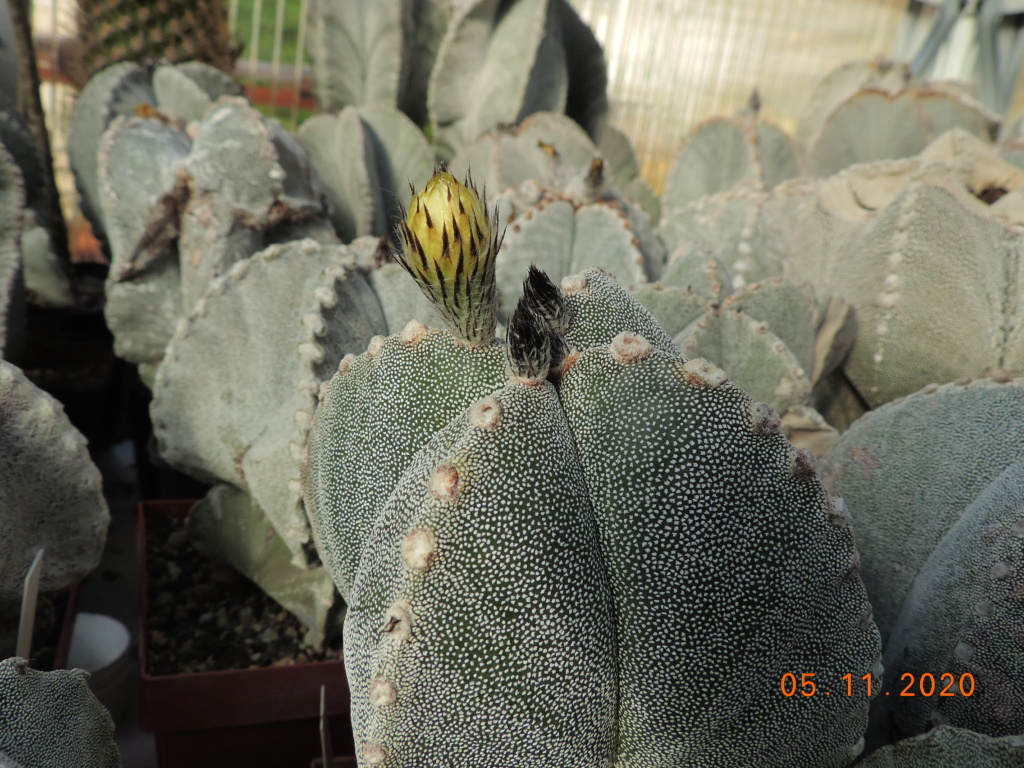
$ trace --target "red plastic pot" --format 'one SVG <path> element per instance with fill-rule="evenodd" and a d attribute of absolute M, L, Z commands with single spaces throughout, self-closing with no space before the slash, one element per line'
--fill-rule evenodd
<path fill-rule="evenodd" d="M 154 676 L 146 670 L 148 628 L 147 621 L 146 518 L 156 515 L 185 517 L 194 501 L 158 501 L 139 504 L 137 550 L 140 561 L 140 726 L 155 734 L 159 768 L 221 768 L 226 765 L 250 768 L 306 768 L 320 752 L 319 723 L 321 685 L 326 685 L 326 707 L 335 751 L 342 755 L 354 753 L 350 719 L 350 702 L 343 661 L 328 661 L 288 666 Z"/>

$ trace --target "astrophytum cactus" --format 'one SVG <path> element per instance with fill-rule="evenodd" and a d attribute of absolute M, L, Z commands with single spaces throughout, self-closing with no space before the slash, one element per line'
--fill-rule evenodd
<path fill-rule="evenodd" d="M 1018 768 L 1024 761 L 1024 735 L 1009 736 L 996 738 L 949 726 L 940 726 L 926 734 L 909 738 L 875 752 L 857 764 L 859 768 L 949 768 L 953 766 L 983 766 L 987 768 Z"/>
<path fill-rule="evenodd" d="M 860 326 L 856 344 L 844 364 L 845 374 L 873 408 L 931 383 L 1002 373 L 1023 373 L 1024 338 L 1018 287 L 1024 282 L 1021 225 L 1024 221 L 1024 172 L 1000 159 L 993 146 L 959 130 L 944 134 L 915 158 L 856 165 L 822 182 L 804 217 L 793 224 L 799 234 L 787 264 L 787 273 L 810 282 L 823 292 L 842 296 L 856 308 Z"/>
<path fill-rule="evenodd" d="M 241 98 L 225 97 L 212 104 L 188 126 L 160 113 L 118 118 L 104 134 L 98 150 L 99 176 L 97 193 L 111 256 L 105 313 L 119 356 L 150 369 L 160 361 L 178 320 L 190 312 L 213 279 L 226 273 L 237 262 L 274 243 L 307 237 L 333 244 L 337 239 L 328 221 L 323 192 L 305 150 L 275 121 L 266 118 Z"/>
<path fill-rule="evenodd" d="M 13 655 L 23 581 L 39 549 L 45 549 L 40 585 L 43 594 L 67 589 L 99 564 L 109 522 L 109 512 L 102 493 L 100 473 L 91 460 L 83 437 L 71 424 L 57 401 L 30 382 L 17 367 L 0 359 L 0 467 L 4 467 L 0 482 L 0 615 L 0 655 Z"/>
<path fill-rule="evenodd" d="M 223 95 L 242 96 L 241 86 L 224 73 L 212 67 L 195 62 L 149 68 L 135 63 L 125 62 L 112 65 L 95 74 L 77 97 L 68 140 L 69 161 L 80 193 L 82 211 L 91 222 L 95 234 L 103 239 L 105 232 L 99 189 L 99 152 L 101 139 L 107 129 L 117 118 L 149 113 L 155 110 L 173 118 L 186 121 L 200 119 L 211 103 Z"/>
<path fill-rule="evenodd" d="M 160 455 L 175 468 L 216 486 L 193 512 L 192 530 L 201 548 L 236 567 L 304 621 L 317 638 L 323 633 L 334 602 L 334 587 L 311 551 L 309 529 L 298 488 L 299 460 L 320 385 L 332 376 L 344 354 L 363 349 L 373 336 L 401 327 L 417 314 L 430 321 L 433 313 L 412 285 L 394 286 L 387 267 L 370 268 L 371 254 L 356 256 L 376 239 L 350 247 L 305 240 L 272 246 L 238 263 L 213 282 L 172 336 L 154 381 L 151 414 Z M 379 300 L 382 293 L 400 307 Z"/>
<path fill-rule="evenodd" d="M 0 764 L 7 768 L 67 768 L 72 765 L 93 768 L 121 768 L 121 759 L 114 737 L 114 723 L 110 715 L 89 689 L 87 682 L 88 673 L 80 669 L 43 672 L 31 668 L 25 659 L 14 657 L 0 661 Z"/>
<path fill-rule="evenodd" d="M 319 114 L 304 122 L 298 131 L 298 139 L 308 153 L 327 194 L 330 219 L 340 239 L 347 243 L 359 236 L 386 236 L 400 212 L 400 204 L 410 183 L 421 187 L 433 174 L 434 154 L 420 129 L 394 107 L 375 104 L 362 107 L 349 106 L 336 114 Z"/>
<path fill-rule="evenodd" d="M 862 585 L 846 508 L 823 489 L 808 454 L 794 449 L 782 435 L 776 412 L 746 395 L 714 364 L 680 357 L 656 320 L 606 273 L 593 269 L 564 279 L 560 290 L 533 269 L 509 324 L 507 343 L 464 335 L 466 306 L 453 298 L 465 275 L 488 274 L 468 258 L 439 291 L 450 330 L 432 331 L 413 321 L 399 334 L 373 340 L 364 355 L 346 358 L 322 392 L 311 430 L 303 487 L 318 548 L 347 602 L 346 652 L 360 765 L 848 766 L 862 748 L 868 701 L 865 695 L 837 695 L 842 675 L 880 675 L 880 647 Z M 785 674 L 811 671 L 834 695 L 789 697 L 779 690 Z M 471 249 L 465 239 L 456 250 L 436 246 L 402 256 L 410 263 L 422 255 L 438 276 L 450 275 L 445 262 Z M 430 196 L 432 228 L 457 213 Z M 414 211 L 427 200 L 418 195 L 405 227 L 424 242 Z M 484 213 L 473 226 L 493 226 Z"/>
<path fill-rule="evenodd" d="M 1024 584 L 1024 455 L 1024 381 L 982 379 L 929 387 L 866 414 L 842 436 L 822 462 L 822 475 L 830 489 L 842 495 L 852 510 L 861 558 L 861 571 L 885 646 L 885 686 L 892 695 L 875 700 L 876 737 L 883 743 L 920 733 L 937 724 L 947 724 L 997 736 L 1024 733 L 1024 660 L 1020 645 L 1024 614 L 1020 597 Z M 926 695 L 932 677 L 945 695 Z M 907 689 L 920 695 L 896 695 Z"/>
<path fill-rule="evenodd" d="M 798 129 L 810 173 L 820 176 L 832 175 L 853 164 L 914 156 L 948 129 L 959 128 L 983 139 L 993 140 L 998 130 L 1000 118 L 954 84 L 945 82 L 923 83 L 910 78 L 906 65 L 875 63 L 846 65 L 821 83 L 811 97 Z"/>
<path fill-rule="evenodd" d="M 777 125 L 759 117 L 756 93 L 747 107 L 730 117 L 716 117 L 701 123 L 692 130 L 672 160 L 665 182 L 664 196 L 676 206 L 685 205 L 704 196 L 726 191 L 738 183 L 746 182 L 769 189 L 786 180 L 800 176 L 801 161 L 793 140 Z"/>
<path fill-rule="evenodd" d="M 536 264 L 557 279 L 592 266 L 604 268 L 628 282 L 644 283 L 657 277 L 666 258 L 665 248 L 653 228 L 650 214 L 623 189 L 636 192 L 647 188 L 637 174 L 629 147 L 610 148 L 622 171 L 607 162 L 604 153 L 577 124 L 560 115 L 541 113 L 527 118 L 516 129 L 498 129 L 468 146 L 452 160 L 452 173 L 470 173 L 493 195 L 495 206 L 507 224 L 505 245 L 497 267 L 497 282 L 503 319 L 509 318 L 521 293 L 522 275 L 530 264 Z"/>

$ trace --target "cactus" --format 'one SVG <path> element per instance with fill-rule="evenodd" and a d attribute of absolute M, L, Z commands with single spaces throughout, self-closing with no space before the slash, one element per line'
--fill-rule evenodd
<path fill-rule="evenodd" d="M 619 181 L 633 189 L 640 182 L 634 175 L 636 168 L 627 161 L 621 172 L 607 165 L 599 149 L 580 128 L 562 115 L 539 113 L 527 118 L 514 131 L 499 129 L 466 147 L 452 160 L 451 169 L 457 175 L 471 171 L 486 189 L 497 190 L 495 206 L 507 223 L 505 250 L 497 266 L 497 281 L 503 317 L 509 317 L 520 295 L 521 275 L 531 263 L 537 263 L 557 279 L 590 266 L 600 266 L 631 282 L 646 282 L 658 276 L 667 253 L 652 226 L 649 214 L 617 187 Z"/>
<path fill-rule="evenodd" d="M 0 764 L 10 768 L 65 768 L 72 765 L 93 768 L 121 768 L 120 754 L 114 740 L 114 724 L 110 715 L 90 691 L 86 682 L 89 673 L 79 669 L 43 672 L 30 668 L 26 659 L 14 657 L 0 661 Z"/>
<path fill-rule="evenodd" d="M 921 83 L 912 79 L 905 65 L 873 63 L 846 65 L 823 81 L 812 95 L 798 131 L 811 173 L 821 176 L 832 175 L 853 164 L 914 156 L 948 129 L 960 128 L 984 139 L 993 140 L 999 127 L 999 117 L 954 84 L 941 82 Z"/>
<path fill-rule="evenodd" d="M 1024 480 L 1024 438 L 1019 427 L 1024 414 L 1024 381 L 999 379 L 931 386 L 869 413 L 847 431 L 822 461 L 822 474 L 831 490 L 842 494 L 853 511 L 863 577 L 886 649 L 886 689 L 905 688 L 904 673 L 942 675 L 974 674 L 977 689 L 969 700 L 950 702 L 947 697 L 923 698 L 920 702 L 894 695 L 877 704 L 880 738 L 914 735 L 939 722 L 999 736 L 1024 731 L 1024 672 L 1013 636 L 1022 619 L 1018 598 L 1024 553 L 1020 545 Z"/>
<path fill-rule="evenodd" d="M 857 309 L 861 331 L 843 370 L 869 404 L 875 407 L 933 382 L 1006 371 L 1021 372 L 1024 336 L 1013 329 L 1019 325 L 1020 245 L 1018 208 L 1024 176 L 1019 169 L 1000 160 L 992 147 L 960 130 L 944 134 L 916 158 L 855 166 L 821 183 L 816 202 L 800 225 L 802 245 L 793 249 L 787 271 L 849 301 Z M 953 318 L 946 310 L 955 304 L 960 309 Z"/>
<path fill-rule="evenodd" d="M 70 67 L 77 80 L 84 84 L 95 72 L 115 62 L 130 61 L 166 60 L 174 63 L 190 60 L 205 63 L 225 72 L 232 71 L 238 51 L 228 32 L 227 8 L 218 0 L 157 0 L 153 3 L 136 0 L 83 0 L 77 5 L 79 38 Z"/>
<path fill-rule="evenodd" d="M 24 340 L 25 304 L 22 255 L 20 245 L 24 191 L 21 174 L 13 160 L 0 144 L 0 358 L 16 358 L 20 351 Z"/>
<path fill-rule="evenodd" d="M 318 115 L 302 123 L 297 138 L 309 154 L 327 193 L 332 224 L 341 240 L 346 243 L 360 236 L 390 234 L 391 223 L 400 215 L 400 201 L 408 184 L 422 186 L 433 173 L 434 159 L 432 150 L 417 126 L 395 108 L 383 104 L 361 107 L 347 107 L 336 115 Z"/>
<path fill-rule="evenodd" d="M 988 768 L 1017 768 L 1024 759 L 1024 735 L 992 738 L 963 729 L 946 726 L 940 726 L 925 734 L 907 739 L 876 751 L 857 765 L 866 768 L 943 768 L 972 765 Z"/>
<path fill-rule="evenodd" d="M 320 0 L 309 5 L 309 24 L 314 31 L 310 47 L 318 99 L 323 110 L 376 106 L 400 108 L 419 126 L 428 127 L 441 155 L 449 157 L 460 147 L 502 123 L 514 124 L 536 111 L 563 111 L 595 137 L 600 131 L 607 105 L 604 57 L 594 35 L 565 0 L 520 0 L 505 3 L 483 0 L 449 3 L 433 0 L 400 3 L 395 0 L 371 4 L 347 0 L 332 2 Z M 349 42 L 339 47 L 338 38 Z"/>
<path fill-rule="evenodd" d="M 533 269 L 508 329 L 508 343 L 469 344 L 457 315 L 443 332 L 412 323 L 401 333 L 372 341 L 364 355 L 346 359 L 323 392 L 312 426 L 302 484 L 318 548 L 348 604 L 345 648 L 361 764 L 558 765 L 848 765 L 860 749 L 868 702 L 862 697 L 785 698 L 776 693 L 784 671 L 813 668 L 823 677 L 880 672 L 878 638 L 857 572 L 852 536 L 843 508 L 827 496 L 806 455 L 789 446 L 770 407 L 754 402 L 707 361 L 680 358 L 658 322 L 603 271 L 591 270 L 564 280 L 560 291 Z"/>
<path fill-rule="evenodd" d="M 28 297 L 34 304 L 50 307 L 69 308 L 75 304 L 70 273 L 66 263 L 56 255 L 52 242 L 53 214 L 45 183 L 43 160 L 29 130 L 21 116 L 14 109 L 0 108 L 0 141 L 20 170 L 25 196 L 22 218 L 20 244 L 23 260 L 23 277 Z"/>
<path fill-rule="evenodd" d="M 99 191 L 100 177 L 99 145 L 107 128 L 119 117 L 129 117 L 139 112 L 149 114 L 152 108 L 164 111 L 185 121 L 200 119 L 208 104 L 223 95 L 241 95 L 241 87 L 221 72 L 197 63 L 159 66 L 157 70 L 173 69 L 193 79 L 206 99 L 198 98 L 194 91 L 186 93 L 187 98 L 181 101 L 158 102 L 154 87 L 154 70 L 137 64 L 125 62 L 109 66 L 92 76 L 76 100 L 68 141 L 69 160 L 81 198 L 82 211 L 92 224 L 94 233 L 101 239 L 105 239 L 105 230 Z M 175 94 L 175 89 L 168 89 L 170 95 Z"/>
<path fill-rule="evenodd" d="M 739 182 L 748 182 L 765 189 L 770 189 L 783 181 L 800 176 L 801 164 L 795 144 L 780 127 L 758 116 L 756 92 L 749 106 L 732 117 L 714 117 L 696 126 L 687 136 L 683 145 L 673 158 L 666 178 L 664 196 L 675 206 L 683 206 L 704 196 L 726 191 Z"/>
<path fill-rule="evenodd" d="M 69 588 L 99 564 L 109 522 L 109 513 L 101 489 L 101 475 L 90 459 L 83 436 L 70 424 L 58 402 L 30 382 L 17 367 L 0 359 L 0 464 L 4 469 L 0 490 L 0 524 L 5 532 L 0 542 L 0 646 L 5 657 L 13 652 L 16 627 L 8 624 L 20 604 L 24 577 L 40 547 L 46 550 L 39 589 L 46 594 Z"/>
<path fill-rule="evenodd" d="M 322 190 L 303 149 L 276 121 L 265 118 L 241 99 L 225 98 L 210 106 L 202 119 L 187 133 L 172 120 L 158 116 L 119 118 L 105 133 L 97 156 L 100 164 L 98 194 L 112 257 L 107 286 L 106 320 L 115 337 L 115 352 L 131 362 L 152 365 L 160 361 L 177 321 L 191 309 L 212 279 L 227 272 L 233 264 L 273 243 L 309 235 L 327 243 L 336 241 L 327 219 Z"/>

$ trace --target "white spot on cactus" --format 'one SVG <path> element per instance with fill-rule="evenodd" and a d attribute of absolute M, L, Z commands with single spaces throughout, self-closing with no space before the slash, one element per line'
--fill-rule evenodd
<path fill-rule="evenodd" d="M 369 357 L 373 358 L 380 352 L 386 340 L 384 336 L 380 335 L 376 335 L 369 340 L 366 352 Z"/>
<path fill-rule="evenodd" d="M 754 325 L 754 331 L 759 334 L 763 335 L 767 333 L 769 329 L 767 322 L 761 322 Z"/>
<path fill-rule="evenodd" d="M 289 441 L 289 452 L 292 458 L 296 460 L 301 460 L 305 454 L 305 449 L 303 445 L 295 441 Z"/>
<path fill-rule="evenodd" d="M 332 308 L 336 306 L 338 299 L 336 292 L 332 288 L 325 286 L 320 286 L 315 289 L 313 293 L 314 299 L 323 307 L 328 308 Z"/>
<path fill-rule="evenodd" d="M 854 758 L 860 755 L 863 751 L 865 747 L 865 739 L 862 735 L 853 745 L 851 745 L 848 751 L 850 757 Z"/>
<path fill-rule="evenodd" d="M 560 283 L 561 288 L 564 293 L 568 295 L 572 295 L 584 290 L 587 286 L 587 279 L 584 273 L 563 277 Z"/>
<path fill-rule="evenodd" d="M 453 503 L 457 497 L 460 487 L 460 474 L 457 468 L 447 463 L 436 468 L 429 479 L 428 492 L 432 497 L 448 503 Z"/>
<path fill-rule="evenodd" d="M 888 331 L 889 327 L 887 321 L 883 319 L 876 326 L 875 330 L 876 334 L 881 335 L 885 335 Z"/>
<path fill-rule="evenodd" d="M 422 323 L 415 319 L 411 319 L 407 324 L 399 335 L 399 339 L 401 343 L 411 346 L 416 346 L 424 339 L 427 333 L 427 327 Z"/>
<path fill-rule="evenodd" d="M 275 164 L 268 173 L 269 177 L 272 181 L 279 182 L 286 178 L 286 171 L 279 165 Z"/>
<path fill-rule="evenodd" d="M 884 290 L 888 292 L 896 292 L 900 287 L 903 281 L 901 277 L 897 274 L 889 274 L 884 278 L 883 285 Z"/>
<path fill-rule="evenodd" d="M 958 642 L 953 650 L 954 657 L 963 662 L 967 662 L 971 660 L 974 654 L 975 650 L 974 646 L 968 643 L 962 642 Z"/>
<path fill-rule="evenodd" d="M 373 743 L 367 743 L 363 749 L 363 762 L 368 765 L 381 765 L 387 758 L 387 753 L 381 745 Z"/>
<path fill-rule="evenodd" d="M 318 344 L 314 342 L 304 342 L 299 345 L 298 350 L 301 358 L 308 363 L 318 364 L 323 362 L 325 355 L 324 349 Z"/>
<path fill-rule="evenodd" d="M 803 368 L 799 366 L 793 369 L 792 373 L 795 379 L 802 379 L 806 377 L 806 372 Z"/>
<path fill-rule="evenodd" d="M 312 414 L 307 411 L 301 410 L 295 412 L 293 419 L 294 424 L 303 430 L 308 430 L 312 423 Z"/>
<path fill-rule="evenodd" d="M 251 262 L 247 258 L 234 263 L 228 274 L 230 277 L 237 280 L 243 276 L 247 271 Z"/>
<path fill-rule="evenodd" d="M 206 315 L 208 308 L 206 297 L 202 297 L 195 303 L 193 315 L 197 317 L 202 317 Z"/>
<path fill-rule="evenodd" d="M 369 700 L 372 705 L 376 707 L 388 706 L 395 703 L 397 699 L 397 691 L 393 683 L 389 680 L 383 677 L 377 677 L 371 682 L 369 696 Z"/>
<path fill-rule="evenodd" d="M 872 357 L 873 362 L 877 365 L 877 364 L 881 364 L 884 358 L 883 354 L 879 351 L 874 353 Z"/>
<path fill-rule="evenodd" d="M 610 344 L 610 352 L 613 359 L 620 364 L 633 363 L 646 358 L 651 354 L 653 347 L 643 336 L 630 334 L 623 332 L 614 337 Z"/>
<path fill-rule="evenodd" d="M 293 496 L 301 496 L 302 492 L 302 488 L 301 483 L 298 479 L 289 479 L 288 483 L 287 483 L 289 491 Z M 302 458 L 300 453 L 300 459 Z"/>
<path fill-rule="evenodd" d="M 407 568 L 418 573 L 426 571 L 429 567 L 436 553 L 437 547 L 437 536 L 431 531 L 423 527 L 414 529 L 406 535 L 401 544 L 401 557 Z"/>
<path fill-rule="evenodd" d="M 843 527 L 849 523 L 851 518 L 847 505 L 844 498 L 839 496 L 829 496 L 829 517 L 832 523 L 838 527 Z"/>
<path fill-rule="evenodd" d="M 494 396 L 487 396 L 475 402 L 471 408 L 470 413 L 470 425 L 475 428 L 492 431 L 496 429 L 500 426 L 502 413 L 501 405 Z"/>
<path fill-rule="evenodd" d="M 894 269 L 898 267 L 902 261 L 903 257 L 902 253 L 896 251 L 889 254 L 887 258 L 887 263 L 889 267 Z"/>
<path fill-rule="evenodd" d="M 347 374 L 351 369 L 356 359 L 356 355 L 349 353 L 344 356 L 339 363 L 338 370 L 338 374 L 343 375 Z M 321 400 L 323 396 L 323 386 L 321 389 Z"/>
<path fill-rule="evenodd" d="M 715 388 L 726 382 L 728 378 L 724 371 L 714 364 L 702 358 L 695 358 L 682 364 L 682 373 L 687 383 L 693 386 Z"/>
<path fill-rule="evenodd" d="M 1004 580 L 1010 577 L 1013 572 L 1013 568 L 1009 563 L 1003 562 L 996 562 L 990 570 L 990 577 L 997 580 Z"/>
<path fill-rule="evenodd" d="M 767 403 L 752 401 L 749 405 L 749 411 L 751 419 L 751 428 L 753 433 L 757 435 L 764 435 L 777 434 L 781 433 L 781 418 L 775 409 Z"/>

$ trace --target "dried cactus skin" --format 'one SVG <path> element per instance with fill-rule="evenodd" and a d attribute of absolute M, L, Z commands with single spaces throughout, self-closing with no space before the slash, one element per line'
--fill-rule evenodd
<path fill-rule="evenodd" d="M 846 499 L 853 514 L 861 560 L 861 574 L 870 595 L 876 621 L 884 641 L 888 641 L 916 575 L 954 523 L 989 484 L 1024 452 L 1024 438 L 1019 427 L 1024 414 L 1024 383 L 1020 379 L 1001 383 L 989 380 L 933 385 L 868 413 L 854 424 L 821 462 L 821 473 L 827 485 Z"/>
<path fill-rule="evenodd" d="M 897 620 L 885 654 L 886 675 L 894 687 L 904 688 L 910 673 L 913 691 L 927 685 L 922 676 L 932 674 L 940 690 L 970 672 L 976 690 L 972 696 L 897 698 L 887 702 L 895 732 L 903 736 L 917 735 L 938 722 L 993 736 L 1004 736 L 1024 733 L 1024 660 L 1018 635 L 1024 624 L 1024 607 L 1015 596 L 1024 591 L 1024 460 L 1017 460 L 986 487 L 952 525 L 922 565 Z"/>
<path fill-rule="evenodd" d="M 117 119 L 105 134 L 100 146 L 99 191 L 111 257 L 111 265 L 106 287 L 105 317 L 115 339 L 115 351 L 119 356 L 133 363 L 154 362 L 161 359 L 177 319 L 183 312 L 180 299 L 180 271 L 176 246 L 181 205 L 185 194 L 185 162 L 192 145 L 186 134 L 170 124 L 134 117 Z"/>
<path fill-rule="evenodd" d="M 89 456 L 85 439 L 68 420 L 60 403 L 30 382 L 16 366 L 0 359 L 0 489 L 0 515 L 5 533 L 0 539 L 0 603 L 17 604 L 21 597 L 24 577 L 40 547 L 46 550 L 40 588 L 44 592 L 66 589 L 98 565 L 102 552 L 110 517 L 101 489 L 101 475 Z"/>
<path fill-rule="evenodd" d="M 673 158 L 666 179 L 663 200 L 665 205 L 672 208 L 682 207 L 706 195 L 725 192 L 739 182 L 748 182 L 768 190 L 783 181 L 800 176 L 801 167 L 796 146 L 784 131 L 773 123 L 760 119 L 755 111 L 745 110 L 740 114 L 730 117 L 715 117 L 700 124 L 691 131 Z"/>
<path fill-rule="evenodd" d="M 5 765 L 22 765 L 26 768 L 65 768 L 72 765 L 93 768 L 121 768 L 120 754 L 114 740 L 114 724 L 110 715 L 94 696 L 85 682 L 89 674 L 80 669 L 43 672 L 31 668 L 25 659 L 14 657 L 0 661 L 0 761 Z"/>
<path fill-rule="evenodd" d="M 299 465 L 320 384 L 329 378 L 345 354 L 365 346 L 371 337 L 387 328 L 375 296 L 345 248 L 305 240 L 271 247 L 236 265 L 224 277 L 217 279 L 176 331 L 154 381 L 151 415 L 160 453 L 174 467 L 207 481 L 227 482 L 251 493 L 292 552 L 297 565 L 305 565 L 309 533 L 300 498 Z M 238 339 L 259 339 L 259 343 L 240 344 Z"/>
<path fill-rule="evenodd" d="M 606 346 L 590 346 L 561 378 L 560 398 L 576 442 L 592 497 L 616 606 L 620 677 L 620 734 L 618 764 L 625 766 L 684 765 L 848 765 L 862 748 L 868 701 L 863 697 L 809 697 L 798 704 L 777 694 L 783 673 L 813 669 L 822 685 L 834 685 L 847 672 L 880 674 L 880 643 L 858 575 L 852 530 L 838 517 L 807 456 L 794 450 L 779 432 L 777 418 L 729 382 L 721 370 L 703 361 L 668 356 L 634 335 L 623 334 Z M 765 479 L 754 486 L 740 480 L 748 472 Z M 657 425 L 657 431 L 636 428 L 638 424 Z"/>
<path fill-rule="evenodd" d="M 346 663 L 353 690 L 354 727 L 361 761 L 368 765 L 384 754 L 384 765 L 534 766 L 611 766 L 615 748 L 616 676 L 612 608 L 593 517 L 571 435 L 552 385 L 513 383 L 478 402 L 443 429 L 414 458 L 374 526 L 359 569 L 346 622 Z M 412 613 L 391 624 L 402 605 L 412 605 Z"/>
<path fill-rule="evenodd" d="M 413 320 L 403 332 L 373 341 L 365 354 L 345 360 L 322 391 L 309 436 L 308 458 L 302 472 L 303 496 L 318 551 L 346 603 L 351 601 L 353 580 L 370 528 L 413 456 L 433 435 L 476 400 L 491 393 L 505 381 L 506 358 L 499 343 L 476 347 L 460 345 L 447 331 L 431 330 Z"/>
<path fill-rule="evenodd" d="M 942 725 L 925 734 L 904 740 L 876 751 L 857 765 L 866 768 L 947 768 L 951 766 L 983 766 L 987 768 L 1018 768 L 1024 760 L 1024 735 L 995 738 L 952 726 Z"/>

